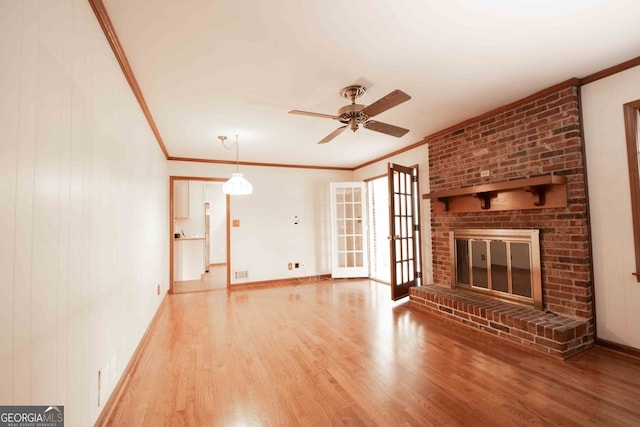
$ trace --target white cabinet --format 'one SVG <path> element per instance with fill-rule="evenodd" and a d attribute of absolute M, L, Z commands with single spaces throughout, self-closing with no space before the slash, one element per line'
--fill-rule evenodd
<path fill-rule="evenodd" d="M 190 205 L 189 188 L 189 181 L 185 180 L 175 180 L 173 184 L 174 186 L 173 202 L 174 204 L 174 218 L 178 219 L 182 219 L 189 218 L 190 214 L 190 210 L 189 203 Z"/>
<path fill-rule="evenodd" d="M 200 280 L 202 275 L 205 271 L 203 253 L 204 255 L 204 237 L 190 237 L 186 238 L 179 238 L 174 240 L 174 281 Z"/>

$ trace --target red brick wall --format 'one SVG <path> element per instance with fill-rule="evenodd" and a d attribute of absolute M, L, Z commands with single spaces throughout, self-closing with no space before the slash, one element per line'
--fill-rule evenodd
<path fill-rule="evenodd" d="M 580 123 L 578 87 L 573 85 L 566 86 L 543 94 L 495 115 L 464 123 L 462 127 L 428 137 L 430 161 L 429 167 L 431 192 L 554 173 L 567 176 L 568 208 L 520 210 L 497 212 L 463 213 L 448 213 L 436 214 L 432 206 L 432 224 L 434 283 L 448 286 L 451 281 L 448 232 L 454 228 L 529 228 L 540 229 L 543 299 L 544 309 L 554 313 L 593 320 L 584 157 Z M 480 177 L 480 170 L 490 170 L 490 177 Z"/>

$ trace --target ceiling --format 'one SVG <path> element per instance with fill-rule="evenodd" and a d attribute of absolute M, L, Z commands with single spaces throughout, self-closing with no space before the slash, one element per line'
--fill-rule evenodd
<path fill-rule="evenodd" d="M 170 156 L 234 161 L 236 151 L 224 149 L 216 136 L 239 134 L 240 161 L 351 168 L 418 142 L 425 136 L 573 77 L 584 77 L 640 55 L 640 3 L 636 0 L 347 0 L 102 0 Z M 367 92 L 358 102 L 367 106 L 396 88 L 408 93 L 412 99 L 376 116 L 376 120 L 411 129 L 402 139 L 360 128 L 355 134 L 347 130 L 328 144 L 316 144 L 341 124 L 335 120 L 287 114 L 293 109 L 332 114 L 349 102 L 338 94 L 341 88 L 356 83 L 365 85 Z"/>

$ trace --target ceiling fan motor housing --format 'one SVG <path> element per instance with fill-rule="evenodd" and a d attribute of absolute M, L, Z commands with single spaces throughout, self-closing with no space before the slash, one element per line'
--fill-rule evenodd
<path fill-rule="evenodd" d="M 343 107 L 338 110 L 338 119 L 341 123 L 348 124 L 351 130 L 355 132 L 358 128 L 358 125 L 367 121 L 369 117 L 361 111 L 365 108 L 365 105 L 359 104 L 351 104 Z"/>
<path fill-rule="evenodd" d="M 344 88 L 340 91 L 340 95 L 345 98 L 351 100 L 351 104 L 343 107 L 338 110 L 338 120 L 342 123 L 349 125 L 349 129 L 355 132 L 358 130 L 359 124 L 366 122 L 369 117 L 361 111 L 367 106 L 360 104 L 356 104 L 355 100 L 366 93 L 366 89 L 364 86 L 356 85 L 352 85 Z"/>

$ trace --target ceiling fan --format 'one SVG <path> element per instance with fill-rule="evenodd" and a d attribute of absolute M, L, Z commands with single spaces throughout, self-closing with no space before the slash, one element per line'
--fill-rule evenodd
<path fill-rule="evenodd" d="M 296 110 L 289 111 L 290 114 L 294 114 L 333 119 L 345 124 L 334 131 L 318 142 L 318 144 L 323 144 L 329 142 L 344 131 L 347 127 L 354 132 L 357 131 L 361 123 L 364 128 L 396 137 L 401 137 L 410 131 L 404 128 L 369 119 L 412 98 L 405 93 L 397 89 L 369 105 L 356 104 L 355 101 L 366 93 L 366 87 L 359 85 L 352 85 L 344 88 L 340 91 L 340 95 L 345 98 L 351 100 L 351 104 L 345 106 L 339 109 L 337 115 L 333 115 L 318 113 Z"/>

